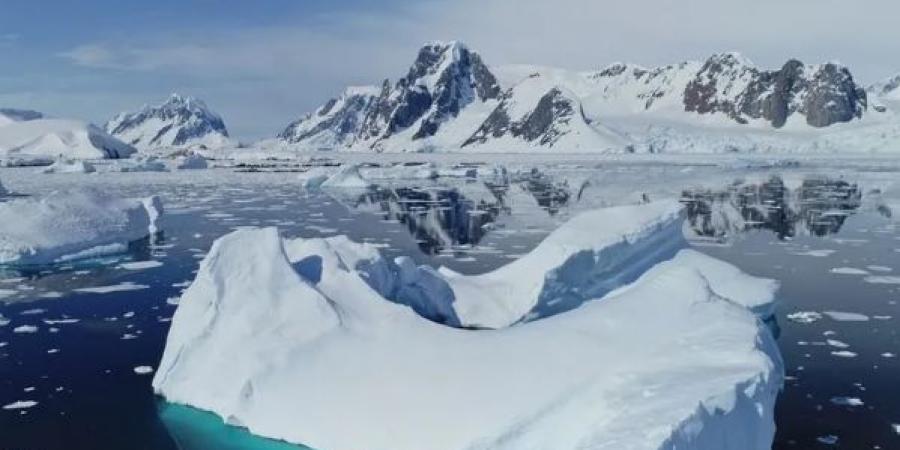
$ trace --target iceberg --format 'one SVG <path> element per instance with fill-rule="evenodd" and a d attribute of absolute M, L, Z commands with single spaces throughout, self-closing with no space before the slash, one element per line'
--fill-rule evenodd
<path fill-rule="evenodd" d="M 178 159 L 176 163 L 176 168 L 180 170 L 184 170 L 207 169 L 208 165 L 207 159 L 201 155 L 192 153 Z"/>
<path fill-rule="evenodd" d="M 319 185 L 323 188 L 333 188 L 356 189 L 367 189 L 374 184 L 364 179 L 360 173 L 359 165 L 343 165 L 337 173 L 333 174 L 326 180 Z"/>
<path fill-rule="evenodd" d="M 383 447 L 397 450 L 528 449 L 770 449 L 774 435 L 774 404 L 783 381 L 783 365 L 773 337 L 753 310 L 772 301 L 776 283 L 751 277 L 731 266 L 689 250 L 678 251 L 680 210 L 672 203 L 594 211 L 573 219 L 525 258 L 520 269 L 501 268 L 492 275 L 506 290 L 475 276 L 470 291 L 459 290 L 459 278 L 415 265 L 405 258 L 387 262 L 375 248 L 340 237 L 321 239 L 283 239 L 275 228 L 238 230 L 217 240 L 201 264 L 195 279 L 181 297 L 153 383 L 154 391 L 170 402 L 206 410 L 257 435 L 301 444 L 320 450 L 360 450 Z M 477 322 L 498 325 L 498 329 L 479 330 L 441 324 L 428 314 L 459 315 L 463 294 L 474 290 L 478 280 L 487 287 L 478 297 L 509 308 L 508 314 L 482 314 Z M 562 288 L 563 298 L 578 297 L 577 306 L 530 321 L 520 320 L 540 305 L 549 282 L 560 288 L 580 273 L 594 279 L 579 282 L 591 294 L 577 295 Z M 528 289 L 511 285 L 501 274 L 517 277 Z"/>
<path fill-rule="evenodd" d="M 42 198 L 30 198 L 16 199 L 0 204 L 0 264 L 17 266 L 50 264 L 78 259 L 97 257 L 126 250 L 129 243 L 148 236 L 158 230 L 157 220 L 162 213 L 162 203 L 158 197 L 143 199 L 125 199 L 90 190 L 77 190 L 66 192 L 54 192 Z"/>
<path fill-rule="evenodd" d="M 84 174 L 97 172 L 94 165 L 85 161 L 62 158 L 57 160 L 51 165 L 43 169 L 42 172 L 46 174 L 61 173 L 80 173 Z"/>
<path fill-rule="evenodd" d="M 40 119 L 17 121 L 0 126 L 0 156 L 6 159 L 14 159 L 24 157 L 52 157 L 63 156 L 82 159 L 99 158 L 125 158 L 136 152 L 133 147 L 109 135 L 95 126 L 74 120 L 52 119 Z"/>
<path fill-rule="evenodd" d="M 140 155 L 142 156 L 133 157 L 129 160 L 124 160 L 119 164 L 117 166 L 118 171 L 123 172 L 164 172 L 168 171 L 168 167 L 166 166 L 165 162 L 154 156 Z"/>

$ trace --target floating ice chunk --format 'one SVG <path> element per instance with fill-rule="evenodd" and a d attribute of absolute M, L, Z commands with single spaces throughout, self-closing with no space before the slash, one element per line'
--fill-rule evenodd
<path fill-rule="evenodd" d="M 826 436 L 821 436 L 817 438 L 817 441 L 823 444 L 830 445 L 835 445 L 839 442 L 839 438 L 837 436 L 833 435 L 824 435 Z"/>
<path fill-rule="evenodd" d="M 198 154 L 193 153 L 188 155 L 181 157 L 176 160 L 176 168 L 180 170 L 187 170 L 208 169 L 208 164 L 207 159 L 202 156 Z"/>
<path fill-rule="evenodd" d="M 140 156 L 134 157 L 129 160 L 123 160 L 116 166 L 120 172 L 164 172 L 169 170 L 164 161 L 152 156 L 146 156 L 142 155 Z"/>
<path fill-rule="evenodd" d="M 851 351 L 843 350 L 841 351 L 833 351 L 830 353 L 834 356 L 844 358 L 855 358 L 857 355 L 857 353 Z"/>
<path fill-rule="evenodd" d="M 159 205 L 159 199 L 146 202 L 141 200 L 116 198 L 96 191 L 78 190 L 65 192 L 56 192 L 39 199 L 18 199 L 0 204 L 0 264 L 17 265 L 49 264 L 79 258 L 98 256 L 113 251 L 121 252 L 127 243 L 146 237 L 156 225 L 146 204 Z"/>
<path fill-rule="evenodd" d="M 845 406 L 854 406 L 852 407 L 860 406 L 864 406 L 864 402 L 860 398 L 854 397 L 834 397 L 830 400 L 834 405 Z"/>
<path fill-rule="evenodd" d="M 364 179 L 360 173 L 358 165 L 343 165 L 338 172 L 331 176 L 319 185 L 324 188 L 366 189 L 372 187 L 372 183 Z"/>
<path fill-rule="evenodd" d="M 815 322 L 821 319 L 822 317 L 821 313 L 810 311 L 801 311 L 793 313 L 787 315 L 787 319 L 794 322 L 798 323 L 807 324 Z"/>
<path fill-rule="evenodd" d="M 303 173 L 298 177 L 301 182 L 303 188 L 307 190 L 315 190 L 321 187 L 324 182 L 330 178 L 330 172 L 323 168 L 313 168 L 308 171 Z"/>
<path fill-rule="evenodd" d="M 29 325 L 20 325 L 22 326 L 15 327 L 13 330 L 14 333 L 23 334 L 32 334 L 38 332 L 38 328 L 37 326 Z"/>
<path fill-rule="evenodd" d="M 0 289 L 0 299 L 1 299 L 13 296 L 13 295 L 17 294 L 17 290 L 5 289 Z"/>
<path fill-rule="evenodd" d="M 876 284 L 886 284 L 895 285 L 900 284 L 900 276 L 869 276 L 864 279 L 865 283 Z"/>
<path fill-rule="evenodd" d="M 841 341 L 833 339 L 829 339 L 825 342 L 830 346 L 837 348 L 845 349 L 850 347 L 849 345 Z"/>
<path fill-rule="evenodd" d="M 82 160 L 74 160 L 62 158 L 57 160 L 51 165 L 43 169 L 42 172 L 46 174 L 64 174 L 77 173 L 84 174 L 97 172 L 93 164 Z"/>
<path fill-rule="evenodd" d="M 894 270 L 890 267 L 877 265 L 870 265 L 866 268 L 874 272 L 891 272 Z"/>
<path fill-rule="evenodd" d="M 144 375 L 149 374 L 153 372 L 153 368 L 150 366 L 138 366 L 133 368 L 133 370 L 136 374 L 140 375 Z"/>
<path fill-rule="evenodd" d="M 119 264 L 119 267 L 123 269 L 134 271 L 149 269 L 163 266 L 162 262 L 154 260 L 149 260 L 147 261 L 140 261 L 124 263 Z"/>
<path fill-rule="evenodd" d="M 80 288 L 74 289 L 75 292 L 83 293 L 102 294 L 140 290 L 149 288 L 150 286 L 139 284 L 132 282 L 125 282 L 115 285 Z"/>
<path fill-rule="evenodd" d="M 253 433 L 319 448 L 415 450 L 551 448 L 690 448 L 698 442 L 713 448 L 770 448 L 774 433 L 773 409 L 784 373 L 777 347 L 767 328 L 745 308 L 716 294 L 715 277 L 705 277 L 698 269 L 671 263 L 646 273 L 602 299 L 547 319 L 490 331 L 456 329 L 428 321 L 405 305 L 392 302 L 382 294 L 396 292 L 398 280 L 419 280 L 406 260 L 392 264 L 404 272 L 400 276 L 383 271 L 393 266 L 354 247 L 322 239 L 283 241 L 274 228 L 236 231 L 216 241 L 179 304 L 153 384 L 155 391 L 170 401 L 212 411 L 229 423 L 245 426 Z M 584 243 L 571 235 L 575 248 Z M 496 296 L 517 294 L 496 290 Z"/>
<path fill-rule="evenodd" d="M 846 267 L 841 267 L 837 268 L 832 268 L 829 272 L 833 274 L 848 275 L 869 275 L 868 271 L 862 269 Z"/>
<path fill-rule="evenodd" d="M 845 312 L 835 311 L 824 311 L 823 314 L 827 316 L 831 319 L 836 321 L 845 322 L 863 322 L 871 320 L 868 316 L 862 314 Z"/>
<path fill-rule="evenodd" d="M 830 256 L 831 254 L 835 253 L 835 250 L 825 249 L 821 249 L 819 250 L 812 250 L 797 252 L 793 253 L 798 256 L 806 256 L 822 258 Z"/>
<path fill-rule="evenodd" d="M 12 322 L 1 314 L 0 315 L 0 327 L 9 325 L 9 323 Z"/>
<path fill-rule="evenodd" d="M 28 409 L 34 407 L 39 403 L 37 401 L 29 400 L 20 400 L 3 406 L 2 409 L 7 410 L 19 410 Z"/>

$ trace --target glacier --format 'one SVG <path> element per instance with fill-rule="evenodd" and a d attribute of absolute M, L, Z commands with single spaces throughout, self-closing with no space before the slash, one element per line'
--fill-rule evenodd
<path fill-rule="evenodd" d="M 683 247 L 678 204 L 665 201 L 589 212 L 570 221 L 524 258 L 492 273 L 497 283 L 477 293 L 484 301 L 511 306 L 506 314 L 475 314 L 463 307 L 469 291 L 458 288 L 463 276 L 416 266 L 408 258 L 386 261 L 375 246 L 355 243 L 344 237 L 320 239 L 284 239 L 275 228 L 243 229 L 217 239 L 178 305 L 152 388 L 168 401 L 210 411 L 229 424 L 244 427 L 255 434 L 326 450 L 389 448 L 399 450 L 442 449 L 769 449 L 774 435 L 774 404 L 783 381 L 783 364 L 771 334 L 760 318 L 770 313 L 778 283 L 749 276 L 734 267 Z M 584 295 L 568 309 L 530 317 L 548 283 L 561 286 L 582 276 Z M 465 327 L 472 318 L 495 329 Z M 489 284 L 487 274 L 470 278 Z"/>
<path fill-rule="evenodd" d="M 33 159 L 37 157 L 50 158 L 60 157 L 86 159 L 125 158 L 136 152 L 134 148 L 109 135 L 95 126 L 76 120 L 43 118 L 43 117 L 26 116 L 21 121 L 22 116 L 17 116 L 13 119 L 4 115 L 8 122 L 0 125 L 0 158 L 6 160 Z"/>
<path fill-rule="evenodd" d="M 18 198 L 0 204 L 0 265 L 17 266 L 44 265 L 125 252 L 129 243 L 146 237 L 160 230 L 157 222 L 163 211 L 162 202 L 157 196 L 141 199 L 121 198 L 102 192 L 86 189 L 67 191 L 56 191 L 40 198 Z"/>

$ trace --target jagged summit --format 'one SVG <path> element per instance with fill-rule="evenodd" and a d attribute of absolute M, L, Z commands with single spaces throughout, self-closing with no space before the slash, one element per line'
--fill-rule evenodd
<path fill-rule="evenodd" d="M 386 79 L 380 86 L 348 91 L 291 124 L 278 138 L 291 144 L 319 149 L 343 149 L 386 151 L 427 151 L 440 148 L 451 149 L 504 151 L 521 148 L 588 151 L 626 151 L 635 147 L 626 135 L 606 125 L 606 120 L 628 118 L 682 124 L 700 129 L 750 126 L 756 129 L 779 129 L 787 126 L 817 128 L 858 120 L 870 109 L 866 91 L 857 85 L 849 69 L 835 62 L 813 65 L 792 59 L 776 70 L 762 69 L 738 51 L 717 53 L 701 61 L 689 61 L 657 67 L 618 62 L 594 72 L 577 72 L 538 66 L 488 67 L 477 53 L 459 41 L 437 42 L 423 44 L 405 75 L 394 82 Z"/>
<path fill-rule="evenodd" d="M 121 113 L 104 126 L 107 132 L 141 149 L 198 145 L 210 147 L 222 146 L 229 142 L 227 129 L 221 117 L 209 109 L 205 102 L 196 98 L 173 93 L 166 101 L 158 105 L 144 105 L 139 111 L 132 113 Z"/>

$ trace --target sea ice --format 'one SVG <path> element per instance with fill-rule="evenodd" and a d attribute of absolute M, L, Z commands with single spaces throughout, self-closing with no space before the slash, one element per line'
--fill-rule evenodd
<path fill-rule="evenodd" d="M 625 448 L 769 449 L 774 435 L 773 406 L 783 378 L 783 366 L 771 332 L 741 303 L 771 296 L 772 281 L 734 275 L 707 261 L 691 266 L 692 255 L 682 256 L 684 263 L 655 264 L 672 256 L 670 249 L 649 255 L 629 254 L 630 245 L 654 250 L 652 234 L 666 234 L 679 211 L 658 205 L 646 207 L 652 213 L 611 211 L 609 216 L 595 215 L 594 230 L 568 227 L 548 250 L 545 261 L 534 260 L 525 267 L 574 268 L 572 275 L 589 273 L 601 280 L 634 270 L 597 290 L 602 300 L 581 302 L 576 309 L 523 324 L 518 320 L 530 310 L 547 278 L 563 289 L 566 281 L 582 283 L 562 270 L 549 273 L 511 271 L 537 289 L 521 305 L 509 297 L 524 291 L 515 286 L 478 294 L 498 305 L 515 305 L 514 311 L 492 317 L 497 330 L 459 329 L 427 320 L 398 298 L 398 286 L 416 286 L 409 296 L 433 295 L 426 304 L 448 314 L 449 291 L 436 272 L 424 274 L 406 260 L 388 263 L 373 249 L 337 239 L 282 240 L 274 228 L 236 231 L 216 241 L 201 264 L 197 277 L 181 298 L 153 384 L 155 391 L 171 402 L 187 404 L 216 413 L 228 423 L 246 427 L 253 433 L 323 449 L 419 449 Z M 727 298 L 725 293 L 739 293 L 746 298 Z M 615 238 L 614 227 L 625 233 Z"/>
<path fill-rule="evenodd" d="M 840 267 L 838 268 L 833 268 L 829 271 L 833 274 L 846 275 L 869 275 L 868 271 L 862 269 L 846 267 Z"/>
<path fill-rule="evenodd" d="M 2 409 L 7 410 L 21 410 L 31 408 L 37 405 L 38 403 L 37 401 L 27 400 L 20 400 L 3 406 Z"/>

